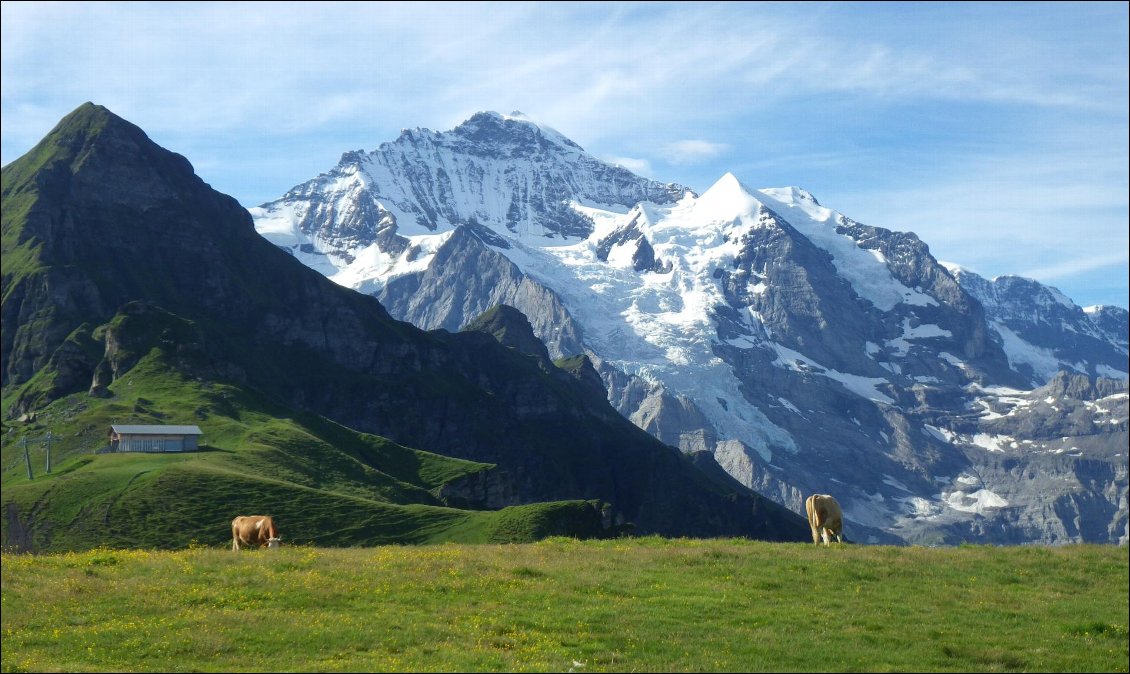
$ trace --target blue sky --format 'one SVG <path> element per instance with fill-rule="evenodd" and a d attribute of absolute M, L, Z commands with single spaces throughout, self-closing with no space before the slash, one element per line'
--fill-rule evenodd
<path fill-rule="evenodd" d="M 862 223 L 919 234 L 936 257 L 991 277 L 1015 273 L 1058 287 L 1079 304 L 1130 304 L 1128 297 L 1128 149 L 1130 142 L 1128 3 L 344 3 L 2 3 L 0 95 L 3 164 L 25 153 L 63 116 L 85 101 L 99 103 L 142 127 L 156 142 L 189 158 L 205 181 L 249 206 L 261 204 L 335 165 L 343 150 L 374 149 L 409 127 L 449 130 L 478 110 L 521 111 L 566 135 L 594 154 L 656 179 L 681 183 L 702 192 L 728 170 L 750 187 L 802 186 L 827 205 Z"/>

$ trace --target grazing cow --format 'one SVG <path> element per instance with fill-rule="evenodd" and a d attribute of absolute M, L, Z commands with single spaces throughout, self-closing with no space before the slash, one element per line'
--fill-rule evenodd
<path fill-rule="evenodd" d="M 233 538 L 232 551 L 240 550 L 240 545 L 260 547 L 265 545 L 269 548 L 279 548 L 281 539 L 271 516 L 237 516 L 232 522 L 232 532 Z"/>
<path fill-rule="evenodd" d="M 842 530 L 842 510 L 836 499 L 830 495 L 815 494 L 808 497 L 805 503 L 806 511 L 812 534 L 814 544 L 819 545 L 820 539 L 828 546 L 833 535 L 839 543 L 843 543 Z"/>

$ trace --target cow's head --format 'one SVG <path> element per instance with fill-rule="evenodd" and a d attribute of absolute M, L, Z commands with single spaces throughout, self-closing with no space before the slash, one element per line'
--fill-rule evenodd
<path fill-rule="evenodd" d="M 281 536 L 277 537 L 268 539 L 267 544 L 268 549 L 279 548 L 281 544 Z"/>

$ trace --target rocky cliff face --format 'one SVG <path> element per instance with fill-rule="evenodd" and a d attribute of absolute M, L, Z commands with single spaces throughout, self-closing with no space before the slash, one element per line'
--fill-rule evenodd
<path fill-rule="evenodd" d="M 1035 428 L 1048 415 L 1033 391 L 1063 369 L 1086 375 L 1092 386 L 1105 390 L 1126 380 L 1125 311 L 1084 312 L 1039 284 L 990 292 L 937 262 L 916 235 L 869 227 L 823 206 L 799 188 L 752 190 L 729 174 L 701 196 L 670 186 L 617 176 L 614 190 L 596 184 L 612 175 L 576 146 L 525 120 L 483 113 L 450 133 L 412 132 L 364 157 L 399 157 L 413 167 L 385 173 L 349 162 L 253 212 L 261 234 L 342 284 L 377 294 L 394 315 L 429 327 L 457 328 L 472 314 L 499 301 L 521 308 L 554 357 L 584 352 L 602 376 L 611 404 L 637 425 L 689 453 L 708 451 L 737 480 L 802 513 L 804 496 L 815 491 L 837 494 L 849 519 L 849 535 L 858 540 L 927 542 L 1126 540 L 1125 409 L 1117 395 L 1089 406 L 1078 385 L 1044 396 L 1092 422 L 1074 427 L 1058 445 Z M 340 172 L 365 183 L 372 212 L 389 212 L 400 226 L 401 248 L 388 247 L 376 237 L 338 238 L 339 219 L 306 217 L 325 203 L 360 214 Z M 404 205 L 422 193 L 449 203 L 424 218 Z M 440 165 L 451 185 L 474 185 L 474 199 L 434 189 Z M 541 203 L 518 200 L 513 185 L 541 185 Z M 1023 300 L 1040 304 L 1039 312 L 1021 308 Z M 353 229 L 379 231 L 380 220 Z"/>
<path fill-rule="evenodd" d="M 1061 371 L 1075 372 L 1093 376 L 1127 379 L 1127 310 L 1117 307 L 1096 307 L 1089 311 L 1082 309 L 1056 289 L 1016 276 L 1003 276 L 989 281 L 972 272 L 954 266 L 953 271 L 960 284 L 985 307 L 988 325 L 1007 354 L 1011 368 L 1025 375 L 1027 384 L 1034 386 L 1044 383 Z"/>
<path fill-rule="evenodd" d="M 31 153 L 4 168 L 3 370 L 5 398 L 13 394 L 18 403 L 6 412 L 11 418 L 61 395 L 97 390 L 129 368 L 128 345 L 115 343 L 111 320 L 122 307 L 150 307 L 191 322 L 200 331 L 190 336 L 167 335 L 191 346 L 192 376 L 233 380 L 289 407 L 314 412 L 342 424 L 434 452 L 496 464 L 506 484 L 466 485 L 467 492 L 518 502 L 598 498 L 641 530 L 676 535 L 740 535 L 799 540 L 806 534 L 801 519 L 734 482 L 711 479 L 684 456 L 633 427 L 605 404 L 598 410 L 587 385 L 481 333 L 426 332 L 392 319 L 376 300 L 331 283 L 255 233 L 250 215 L 230 198 L 213 191 L 195 175 L 187 160 L 152 143 L 142 130 L 100 107 L 87 104 L 72 113 Z M 72 374 L 65 382 L 43 375 L 49 363 L 66 361 Z M 382 241 L 379 208 L 372 210 L 379 226 L 365 231 Z"/>
<path fill-rule="evenodd" d="M 445 329 L 455 333 L 476 317 L 499 305 L 513 306 L 523 313 L 533 325 L 536 334 L 542 335 L 553 358 L 584 353 L 582 329 L 573 319 L 556 293 L 522 273 L 518 266 L 484 242 L 474 229 L 463 226 L 455 229 L 436 250 L 435 256 L 424 269 L 390 279 L 375 295 L 391 313 L 424 329 Z"/>

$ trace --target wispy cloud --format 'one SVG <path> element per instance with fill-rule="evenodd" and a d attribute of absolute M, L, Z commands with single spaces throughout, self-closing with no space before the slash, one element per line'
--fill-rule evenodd
<path fill-rule="evenodd" d="M 682 140 L 665 145 L 660 149 L 659 154 L 671 164 L 686 164 L 697 163 L 716 158 L 729 149 L 729 144 L 719 143 L 702 140 Z"/>
<path fill-rule="evenodd" d="M 1063 44 L 1051 55 L 1008 34 L 993 34 L 992 48 L 949 49 L 951 33 L 876 41 L 833 30 L 850 10 L 797 12 L 779 6 L 682 4 L 640 5 L 595 5 L 540 3 L 478 3 L 459 5 L 321 3 L 317 7 L 294 4 L 4 4 L 3 93 L 5 101 L 35 94 L 72 107 L 91 97 L 125 111 L 156 109 L 156 122 L 207 130 L 263 125 L 295 131 L 382 116 L 438 125 L 452 124 L 451 111 L 518 108 L 537 112 L 585 140 L 605 137 L 647 120 L 660 128 L 683 128 L 691 105 L 700 117 L 734 117 L 778 98 L 834 92 L 899 99 L 909 97 L 1006 99 L 1039 104 L 1086 105 L 1118 99 L 1102 95 L 1105 79 L 1080 66 L 1066 84 L 1038 74 L 1061 72 L 1074 54 Z"/>
<path fill-rule="evenodd" d="M 653 177 L 653 170 L 649 161 L 644 159 L 625 157 L 605 157 L 604 161 L 621 166 L 639 175 L 646 177 Z"/>
<path fill-rule="evenodd" d="M 1091 105 L 1119 100 L 1109 84 L 1125 72 L 1125 59 L 1095 38 L 1117 26 L 1125 9 L 1073 5 L 1074 21 L 1059 20 L 1067 8 L 1051 6 L 922 8 L 815 5 L 799 9 L 780 5 L 506 3 L 420 4 L 394 3 L 161 4 L 7 3 L 3 6 L 4 97 L 28 95 L 30 84 L 53 84 L 38 90 L 71 99 L 81 90 L 122 99 L 142 98 L 196 122 L 239 124 L 253 118 L 317 125 L 329 119 L 446 104 L 420 123 L 450 122 L 451 107 L 502 108 L 496 101 L 517 98 L 563 127 L 616 126 L 640 120 L 682 116 L 693 107 L 699 115 L 730 114 L 770 97 L 836 92 L 871 96 L 1009 100 L 1046 105 Z M 356 99 L 352 114 L 321 112 L 316 94 L 327 90 Z M 1019 24 L 1016 30 L 1000 30 L 1000 23 Z M 1097 49 L 1108 49 L 1105 59 L 1092 57 Z"/>
<path fill-rule="evenodd" d="M 1095 251 L 1091 254 L 1061 261 L 1052 265 L 1020 270 L 1017 275 L 1044 280 L 1050 282 L 1057 282 L 1062 279 L 1070 279 L 1086 273 L 1120 266 L 1125 267 L 1130 261 L 1130 257 L 1125 249 L 1121 251 Z"/>

